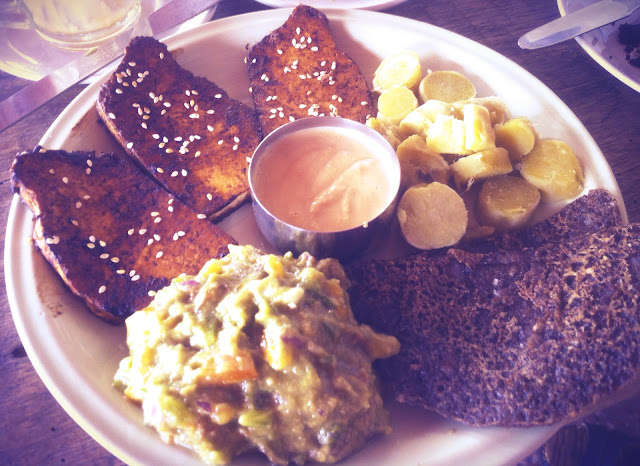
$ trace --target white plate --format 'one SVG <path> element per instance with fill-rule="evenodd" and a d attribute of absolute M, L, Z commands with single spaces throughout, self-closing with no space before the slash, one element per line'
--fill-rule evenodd
<path fill-rule="evenodd" d="M 342 9 L 346 9 L 350 8 L 355 9 L 380 10 L 388 8 L 404 2 L 405 0 L 307 0 L 302 3 L 320 9 L 335 8 Z M 258 2 L 271 7 L 295 7 L 301 2 L 298 0 L 256 0 Z"/>
<path fill-rule="evenodd" d="M 618 42 L 618 27 L 623 23 L 636 24 L 640 23 L 640 10 L 636 10 L 632 15 L 579 36 L 575 39 L 579 44 L 596 62 L 615 77 L 640 93 L 640 68 L 629 64 L 625 57 L 625 46 Z M 559 11 L 562 16 L 596 2 L 598 0 L 557 0 Z"/>
<path fill-rule="evenodd" d="M 0 70 L 28 80 L 38 80 L 69 62 L 81 56 L 84 52 L 64 49 L 55 46 L 46 40 L 33 29 L 18 29 L 0 28 Z M 159 37 L 166 37 L 175 33 L 184 31 L 210 20 L 215 12 L 216 6 L 198 15 L 182 24 L 162 33 Z M 145 17 L 170 0 L 142 0 L 141 9 L 141 17 Z M 101 77 L 103 73 L 99 72 L 86 81 L 90 82 Z"/>
<path fill-rule="evenodd" d="M 119 360 L 127 354 L 124 327 L 111 326 L 94 317 L 69 293 L 30 242 L 33 227 L 31 214 L 16 195 L 13 200 L 7 226 L 5 260 L 5 273 L 9 300 L 17 329 L 28 355 L 44 383 L 67 412 L 92 436 L 109 450 L 128 463 L 159 464 L 194 464 L 198 460 L 181 447 L 164 445 L 155 432 L 143 426 L 141 410 L 126 400 L 111 384 Z M 503 98 L 514 114 L 529 116 L 542 136 L 566 140 L 579 156 L 585 171 L 587 188 L 606 187 L 622 201 L 615 179 L 599 148 L 574 114 L 541 82 L 506 58 L 476 43 L 448 31 L 423 23 L 398 17 L 360 10 L 331 10 L 328 15 L 337 44 L 359 64 L 365 76 L 369 77 L 383 58 L 401 49 L 413 49 L 420 55 L 424 69 L 451 69 L 463 72 L 476 84 L 480 96 L 497 95 Z M 391 406 L 394 434 L 373 440 L 366 448 L 348 460 L 347 464 L 488 464 L 515 463 L 532 452 L 553 434 L 559 426 L 511 429 L 501 428 L 471 428 L 420 410 Z M 253 44 L 285 21 L 291 10 L 275 9 L 218 20 L 170 38 L 166 42 L 171 50 L 181 49 L 176 58 L 185 68 L 211 79 L 243 102 L 252 105 L 244 59 L 247 45 Z M 95 82 L 79 95 L 59 117 L 40 142 L 46 148 L 114 150 L 114 141 L 98 123 L 94 103 L 101 83 Z M 222 226 L 239 240 L 261 243 L 249 205 L 245 206 L 223 222 Z M 238 459 L 237 464 L 267 463 L 260 456 L 249 456 Z"/>

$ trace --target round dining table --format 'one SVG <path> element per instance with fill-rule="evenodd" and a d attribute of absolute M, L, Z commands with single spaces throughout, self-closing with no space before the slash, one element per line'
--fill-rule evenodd
<path fill-rule="evenodd" d="M 640 93 L 611 74 L 599 64 L 573 39 L 537 50 L 524 50 L 518 46 L 518 38 L 527 32 L 561 16 L 556 0 L 406 0 L 386 3 L 379 14 L 393 15 L 423 22 L 451 31 L 486 46 L 518 64 L 541 81 L 563 101 L 584 125 L 604 155 L 618 183 L 630 222 L 640 222 Z M 0 465 L 62 464 L 113 465 L 124 464 L 76 424 L 48 391 L 30 362 L 16 330 L 4 285 L 6 272 L 3 266 L 0 270 L 0 279 L 3 283 L 0 289 Z M 522 464 L 579 464 L 577 457 L 586 451 L 577 447 L 574 434 L 579 429 L 604 432 L 619 445 L 634 444 L 640 436 L 640 403 L 633 399 L 593 415 L 570 428 L 565 428 L 522 460 Z M 10 168 L 16 154 L 36 146 L 54 120 L 87 85 L 76 84 L 16 123 L 0 132 L 0 218 L 5 226 L 0 229 L 1 253 L 4 261 L 5 231 L 13 196 L 10 179 Z M 211 20 L 268 9 L 276 2 L 258 2 L 251 0 L 221 0 Z M 0 71 L 0 102 L 27 85 L 30 81 Z M 574 454 L 576 462 L 558 462 L 557 458 L 571 459 Z"/>

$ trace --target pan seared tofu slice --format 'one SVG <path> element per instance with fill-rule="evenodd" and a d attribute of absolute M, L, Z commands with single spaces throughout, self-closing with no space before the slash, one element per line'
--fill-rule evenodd
<path fill-rule="evenodd" d="M 125 155 L 108 154 L 96 155 L 92 152 L 71 152 L 40 149 L 17 155 L 10 172 L 14 191 L 19 194 L 35 216 L 34 242 L 71 290 L 85 301 L 91 312 L 111 323 L 120 323 L 129 315 L 147 305 L 156 291 L 182 273 L 194 274 L 211 258 L 224 256 L 234 239 L 168 192 Z"/>
<path fill-rule="evenodd" d="M 150 37 L 138 37 L 133 39 L 127 48 L 122 62 L 101 89 L 97 103 L 97 110 L 109 130 L 130 155 L 137 159 L 142 166 L 169 191 L 197 212 L 202 213 L 212 220 L 218 220 L 232 211 L 249 197 L 247 173 L 248 162 L 261 138 L 260 128 L 254 110 L 232 98 L 216 84 L 179 66 L 165 45 Z"/>
<path fill-rule="evenodd" d="M 309 6 L 301 5 L 296 7 L 285 23 L 251 48 L 247 59 L 250 82 L 255 108 L 258 114 L 264 135 L 293 120 L 317 115 L 338 116 L 364 123 L 369 115 L 375 115 L 375 104 L 367 83 L 358 66 L 348 55 L 338 49 L 332 35 L 327 17 L 321 12 Z"/>

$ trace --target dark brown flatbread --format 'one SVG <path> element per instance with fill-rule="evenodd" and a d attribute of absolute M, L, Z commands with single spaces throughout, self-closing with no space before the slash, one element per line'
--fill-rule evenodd
<path fill-rule="evenodd" d="M 640 285 L 640 225 L 616 226 L 618 215 L 609 218 L 611 196 L 598 190 L 592 197 L 580 200 L 581 208 L 570 207 L 540 226 L 495 242 L 513 247 L 491 247 L 489 252 L 455 249 L 438 254 L 420 254 L 393 260 L 376 260 L 351 264 L 345 268 L 352 285 L 349 292 L 356 319 L 379 331 L 395 335 L 401 342 L 401 353 L 379 365 L 383 377 L 398 401 L 436 411 L 446 417 L 474 425 L 527 426 L 553 423 L 575 418 L 596 409 L 623 392 L 635 387 L 640 373 L 640 306 L 638 292 Z"/>

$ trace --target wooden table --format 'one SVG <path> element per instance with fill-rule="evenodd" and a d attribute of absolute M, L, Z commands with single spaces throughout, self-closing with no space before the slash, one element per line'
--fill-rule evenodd
<path fill-rule="evenodd" d="M 517 44 L 518 37 L 527 31 L 557 17 L 559 13 L 555 0 L 515 0 L 508 2 L 501 0 L 410 0 L 388 9 L 384 13 L 420 20 L 458 33 L 493 49 L 519 64 L 545 83 L 568 105 L 583 123 L 605 155 L 619 183 L 626 205 L 630 221 L 640 222 L 640 94 L 620 82 L 599 66 L 573 40 L 537 51 L 522 51 Z M 58 404 L 40 380 L 24 351 L 12 320 L 5 290 L 3 285 L 0 291 L 0 464 L 122 464 L 98 444 L 75 423 Z M 0 217 L 6 223 L 12 198 L 9 176 L 10 165 L 17 152 L 34 147 L 59 113 L 84 87 L 77 85 L 0 134 Z M 216 11 L 215 19 L 267 8 L 251 0 L 223 0 Z M 26 85 L 27 81 L 0 72 L 0 99 L 4 99 Z M 0 239 L 4 245 L 5 231 L 4 226 L 0 230 Z M 0 273 L 4 282 L 4 268 Z"/>

